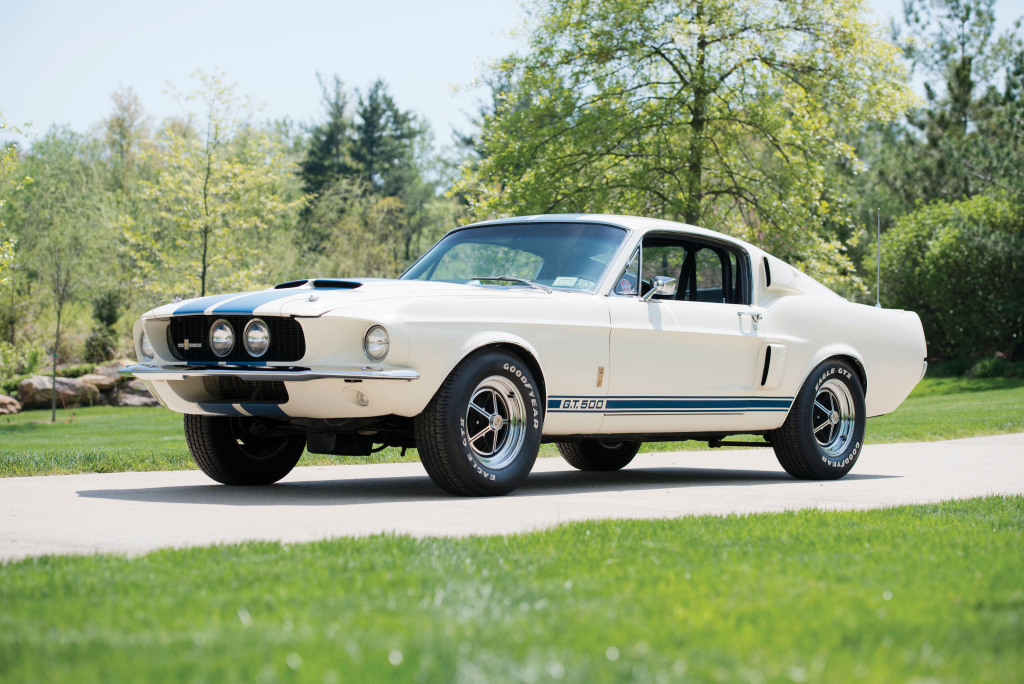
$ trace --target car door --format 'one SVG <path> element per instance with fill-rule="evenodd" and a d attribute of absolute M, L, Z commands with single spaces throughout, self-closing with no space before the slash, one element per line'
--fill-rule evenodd
<path fill-rule="evenodd" d="M 680 433 L 746 430 L 758 421 L 750 421 L 765 400 L 753 397 L 758 359 L 763 340 L 757 335 L 760 312 L 749 305 L 751 281 L 749 258 L 739 247 L 703 238 L 678 234 L 648 234 L 607 299 L 610 323 L 609 387 L 601 433 L 610 434 Z M 665 276 L 675 280 L 656 293 L 649 293 L 654 276 Z"/>

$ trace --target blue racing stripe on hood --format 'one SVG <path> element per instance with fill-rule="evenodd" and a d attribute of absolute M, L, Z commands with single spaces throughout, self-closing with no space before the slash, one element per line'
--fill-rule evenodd
<path fill-rule="evenodd" d="M 173 315 L 202 314 L 210 307 L 229 299 L 238 297 L 239 293 L 206 296 L 191 300 L 183 304 L 178 308 L 174 310 Z"/>
<path fill-rule="evenodd" d="M 252 315 L 254 310 L 261 306 L 277 300 L 296 297 L 298 293 L 294 290 L 288 289 L 286 290 L 268 290 L 245 295 L 224 303 L 213 309 L 211 314 L 230 315 Z"/>

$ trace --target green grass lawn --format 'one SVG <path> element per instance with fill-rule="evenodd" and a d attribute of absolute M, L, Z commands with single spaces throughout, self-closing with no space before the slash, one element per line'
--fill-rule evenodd
<path fill-rule="evenodd" d="M 577 523 L 538 533 L 467 539 L 422 539 L 382 536 L 287 546 L 269 543 L 156 552 L 142 557 L 48 557 L 0 565 L 0 681 L 410 682 L 612 681 L 890 682 L 899 681 L 1018 682 L 1024 669 L 1024 585 L 1021 581 L 1024 540 L 1024 497 L 993 498 L 865 512 L 822 512 Z"/>
<path fill-rule="evenodd" d="M 195 467 L 185 447 L 181 416 L 162 408 L 128 408 L 94 407 L 58 412 L 58 423 L 49 424 L 50 411 L 30 411 L 0 418 L 0 476 L 185 469 Z M 1024 379 L 925 378 L 897 412 L 868 421 L 866 439 L 868 443 L 933 440 L 1024 431 Z M 403 460 L 399 450 L 389 449 L 369 457 L 345 457 L 305 454 L 299 465 L 407 461 L 418 460 L 415 450 L 409 450 Z M 706 443 L 692 442 L 646 443 L 644 451 L 707 449 Z M 543 445 L 541 456 L 557 456 L 554 445 Z"/>

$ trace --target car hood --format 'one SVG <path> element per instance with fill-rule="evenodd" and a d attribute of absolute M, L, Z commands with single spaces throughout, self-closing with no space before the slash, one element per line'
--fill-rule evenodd
<path fill-rule="evenodd" d="M 317 317 L 337 309 L 392 309 L 391 303 L 407 303 L 411 299 L 427 297 L 496 297 L 551 296 L 539 290 L 528 287 L 501 288 L 428 281 L 377 279 L 353 279 L 337 280 L 317 279 L 288 283 L 266 290 L 207 296 L 174 302 L 156 308 L 144 314 L 142 318 L 164 318 L 181 315 L 225 315 Z"/>

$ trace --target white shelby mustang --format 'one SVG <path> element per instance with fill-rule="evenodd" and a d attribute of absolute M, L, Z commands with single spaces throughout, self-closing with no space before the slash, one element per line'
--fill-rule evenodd
<path fill-rule="evenodd" d="M 166 407 L 185 414 L 186 441 L 198 465 L 215 481 L 236 485 L 271 484 L 288 474 L 303 452 L 366 455 L 378 446 L 416 447 L 429 476 L 443 489 L 458 495 L 500 495 L 516 489 L 531 471 L 541 442 L 555 442 L 568 463 L 582 470 L 616 470 L 628 464 L 644 441 L 700 439 L 717 446 L 730 434 L 762 435 L 788 473 L 802 479 L 834 479 L 849 473 L 862 449 L 866 418 L 894 411 L 925 373 L 926 342 L 917 314 L 852 303 L 757 247 L 709 230 L 661 220 L 605 215 L 546 215 L 492 221 L 454 229 L 397 279 L 318 279 L 287 282 L 265 291 L 211 296 L 164 305 L 143 315 L 133 329 L 140 363 L 122 372 L 141 379 Z"/>

